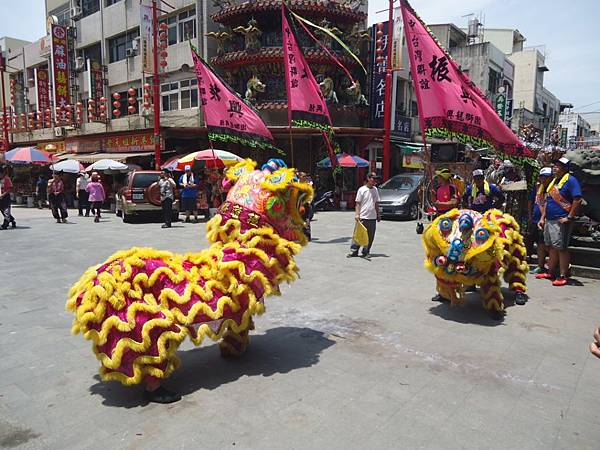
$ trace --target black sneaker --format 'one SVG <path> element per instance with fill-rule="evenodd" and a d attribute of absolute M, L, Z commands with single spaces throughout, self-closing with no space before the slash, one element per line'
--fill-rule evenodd
<path fill-rule="evenodd" d="M 164 229 L 165 228 L 171 228 L 171 225 L 164 224 L 160 227 Z"/>
<path fill-rule="evenodd" d="M 505 315 L 504 311 L 490 310 L 489 312 L 490 318 L 496 321 L 501 321 L 504 319 L 504 315 Z"/>
<path fill-rule="evenodd" d="M 168 404 L 176 402 L 181 400 L 181 395 L 177 393 L 171 391 L 161 386 L 153 391 L 144 391 L 144 399 L 150 402 L 158 403 L 163 404 Z"/>
<path fill-rule="evenodd" d="M 515 303 L 518 305 L 525 305 L 528 299 L 526 294 L 522 292 L 517 292 L 516 295 L 515 299 Z"/>
<path fill-rule="evenodd" d="M 348 254 L 345 256 L 348 258 L 359 257 L 358 252 L 352 252 Z"/>
<path fill-rule="evenodd" d="M 362 256 L 363 259 L 370 260 L 371 258 L 371 257 L 370 253 L 363 253 Z"/>
<path fill-rule="evenodd" d="M 446 298 L 439 294 L 431 298 L 431 301 L 445 303 L 450 302 L 450 300 Z"/>
<path fill-rule="evenodd" d="M 17 225 L 16 227 L 16 222 L 14 219 L 11 223 L 11 227 L 14 229 L 16 229 Z"/>

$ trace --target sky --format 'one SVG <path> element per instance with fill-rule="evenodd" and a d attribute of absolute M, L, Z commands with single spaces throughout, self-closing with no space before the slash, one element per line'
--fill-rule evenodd
<path fill-rule="evenodd" d="M 483 18 L 484 26 L 492 28 L 517 28 L 527 39 L 525 46 L 545 45 L 546 64 L 550 71 L 545 73 L 545 86 L 563 102 L 573 103 L 574 111 L 583 112 L 600 111 L 600 0 L 411 0 L 412 6 L 426 23 L 454 23 L 461 27 L 466 26 L 468 18 L 460 16 L 473 13 Z M 44 0 L 0 0 L 0 36 L 7 36 L 34 41 L 45 34 Z M 388 0 L 369 0 L 369 23 L 387 20 L 387 13 L 374 14 L 388 7 Z M 600 122 L 600 114 L 583 116 L 592 122 Z"/>

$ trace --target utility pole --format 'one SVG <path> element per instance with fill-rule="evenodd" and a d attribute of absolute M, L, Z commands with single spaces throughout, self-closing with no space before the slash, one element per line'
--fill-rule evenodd
<path fill-rule="evenodd" d="M 159 82 L 158 59 L 159 55 L 158 48 L 158 23 L 157 2 L 156 0 L 152 0 L 152 12 L 153 44 L 153 100 L 154 122 L 154 142 L 155 166 L 156 170 L 160 170 L 161 162 L 161 144 L 160 121 L 160 105 Z"/>
<path fill-rule="evenodd" d="M 9 147 L 8 125 L 7 120 L 8 120 L 6 108 L 5 78 L 6 62 L 5 58 L 0 48 L 0 81 L 2 86 L 1 89 L 2 98 L 3 106 L 3 119 L 2 123 L 4 131 L 4 145 L 0 146 L 0 150 L 8 151 Z"/>
<path fill-rule="evenodd" d="M 393 20 L 393 8 L 394 0 L 389 0 L 388 15 L 387 44 L 387 53 L 386 76 L 384 99 L 384 129 L 383 152 L 383 168 L 382 166 L 383 181 L 388 180 L 390 176 L 391 154 L 391 145 L 390 141 L 391 133 L 391 124 L 392 120 L 391 113 L 392 107 L 391 103 L 392 93 L 392 45 L 394 37 L 393 34 L 394 25 Z"/>

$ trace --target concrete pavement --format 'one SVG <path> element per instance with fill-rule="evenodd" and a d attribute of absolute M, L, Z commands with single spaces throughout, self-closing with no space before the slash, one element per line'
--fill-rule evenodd
<path fill-rule="evenodd" d="M 72 217 L 69 224 L 55 224 L 48 211 L 20 209 L 15 209 L 19 229 L 0 232 L 0 447 L 42 449 L 123 448 L 278 448 L 292 449 L 403 448 L 594 449 L 600 447 L 600 362 L 586 351 L 594 328 L 600 323 L 599 282 L 581 278 L 576 286 L 555 289 L 547 282 L 529 279 L 531 301 L 525 306 L 509 305 L 505 321 L 499 324 L 487 318 L 475 293 L 463 309 L 430 302 L 434 289 L 433 279 L 422 267 L 423 251 L 413 222 L 382 222 L 378 227 L 372 260 L 346 259 L 353 225 L 352 213 L 319 213 L 313 225 L 314 240 L 298 258 L 302 278 L 284 290 L 281 297 L 267 299 L 267 313 L 257 320 L 248 354 L 236 361 L 222 360 L 212 341 L 197 349 L 186 343 L 181 348 L 182 366 L 166 384 L 184 395 L 182 402 L 166 406 L 140 403 L 140 389 L 100 382 L 90 344 L 80 336 L 70 336 L 71 315 L 64 310 L 67 290 L 86 268 L 101 261 L 116 250 L 133 246 L 149 246 L 181 252 L 206 248 L 203 224 L 180 224 L 163 231 L 158 223 L 123 224 L 112 214 L 96 225 L 88 218 Z"/>

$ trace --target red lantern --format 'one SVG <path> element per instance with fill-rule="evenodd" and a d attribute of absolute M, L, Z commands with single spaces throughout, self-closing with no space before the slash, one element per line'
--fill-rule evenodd
<path fill-rule="evenodd" d="M 102 121 L 106 120 L 106 114 L 105 112 L 101 112 L 100 114 L 100 118 Z M 120 112 L 119 113 L 120 115 Z"/>
<path fill-rule="evenodd" d="M 105 112 L 107 108 L 105 104 L 101 104 L 99 107 L 99 109 L 101 112 Z"/>
<path fill-rule="evenodd" d="M 144 102 L 143 105 L 144 109 L 150 109 L 151 105 L 149 102 Z"/>
<path fill-rule="evenodd" d="M 168 24 L 164 22 L 161 22 L 159 26 L 160 30 L 168 30 Z"/>
<path fill-rule="evenodd" d="M 149 83 L 145 83 L 143 87 L 145 90 L 149 90 L 151 89 L 151 85 Z"/>
<path fill-rule="evenodd" d="M 129 114 L 133 114 L 137 111 L 136 110 L 135 106 L 131 105 L 128 108 L 128 109 Z"/>
<path fill-rule="evenodd" d="M 118 100 L 122 99 L 121 98 L 121 97 L 120 93 L 116 92 L 112 94 L 113 99 Z"/>
<path fill-rule="evenodd" d="M 165 60 L 161 60 L 160 62 L 160 66 L 163 68 L 166 68 L 168 64 L 169 63 Z"/>
<path fill-rule="evenodd" d="M 107 102 L 107 98 L 103 96 L 103 97 L 100 98 L 100 102 L 102 103 L 106 103 Z"/>
<path fill-rule="evenodd" d="M 122 104 L 118 101 L 114 101 L 112 104 L 115 109 L 119 109 L 121 105 Z"/>
<path fill-rule="evenodd" d="M 121 113 L 122 112 L 118 109 L 114 109 L 116 110 L 113 110 L 113 116 L 117 117 L 118 118 L 120 117 Z"/>
<path fill-rule="evenodd" d="M 129 88 L 128 91 L 128 95 L 131 96 L 135 96 L 137 94 L 137 90 L 133 88 Z"/>
<path fill-rule="evenodd" d="M 163 50 L 167 49 L 168 45 L 166 42 L 162 41 L 159 46 L 162 50 Z"/>
<path fill-rule="evenodd" d="M 164 50 L 160 52 L 160 56 L 164 59 L 168 57 L 168 52 Z"/>
<path fill-rule="evenodd" d="M 159 39 L 162 41 L 166 41 L 168 37 L 167 32 L 163 31 L 159 33 Z"/>

